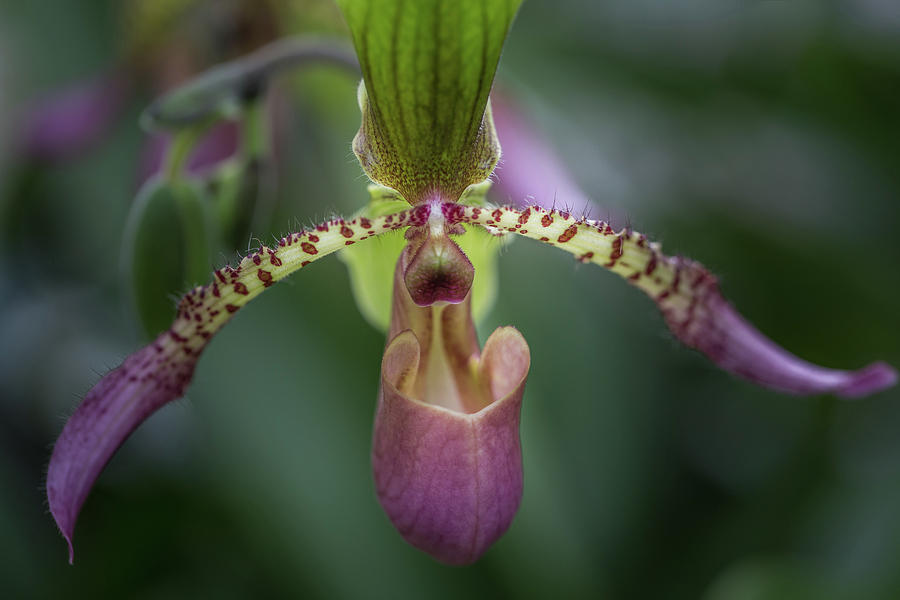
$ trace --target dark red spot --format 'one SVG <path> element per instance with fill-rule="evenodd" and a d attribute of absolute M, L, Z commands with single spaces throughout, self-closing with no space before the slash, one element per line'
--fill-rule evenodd
<path fill-rule="evenodd" d="M 209 313 L 210 317 L 214 317 L 221 313 L 220 312 L 219 310 L 210 310 Z"/>
<path fill-rule="evenodd" d="M 540 241 L 545 242 L 549 242 L 549 238 L 544 236 L 540 238 Z"/>
<path fill-rule="evenodd" d="M 233 313 L 237 311 L 240 307 L 230 304 L 226 304 L 225 308 L 229 313 Z"/>
<path fill-rule="evenodd" d="M 328 232 L 329 230 L 328 225 L 323 223 L 324 224 L 321 224 L 316 226 L 316 230 L 320 232 Z"/>
<path fill-rule="evenodd" d="M 657 254 L 651 254 L 651 258 L 649 260 L 645 270 L 645 275 L 651 275 L 656 268 L 658 263 Z"/>
<path fill-rule="evenodd" d="M 313 234 L 311 234 L 308 236 L 308 240 L 311 242 L 316 243 L 314 242 L 319 242 L 319 237 Z"/>
<path fill-rule="evenodd" d="M 247 289 L 246 285 L 241 282 L 235 282 L 233 288 L 234 286 L 234 292 L 243 295 L 248 295 L 249 293 L 248 289 Z"/>
<path fill-rule="evenodd" d="M 518 218 L 518 223 L 522 225 L 526 224 L 529 219 L 531 215 L 531 208 L 526 208 L 520 215 Z"/>
<path fill-rule="evenodd" d="M 690 285 L 691 289 L 696 289 L 703 283 L 707 276 L 705 271 L 699 271 L 694 281 Z"/>
<path fill-rule="evenodd" d="M 316 247 L 312 244 L 308 242 L 304 242 L 300 245 L 302 249 L 305 253 L 314 255 L 318 252 Z"/>
<path fill-rule="evenodd" d="M 273 284 L 272 273 L 263 269 L 261 269 L 256 272 L 258 277 L 263 283 L 264 287 L 268 287 Z"/>
<path fill-rule="evenodd" d="M 622 237 L 617 237 L 612 244 L 612 250 L 610 258 L 614 260 L 621 258 L 623 251 L 623 241 Z"/>
<path fill-rule="evenodd" d="M 341 235 L 347 238 L 353 237 L 354 234 L 352 229 L 345 225 L 345 224 L 341 226 L 341 230 L 340 231 Z"/>
<path fill-rule="evenodd" d="M 302 267 L 306 266 L 306 265 L 310 264 L 311 261 L 305 260 L 307 261 L 302 261 L 300 265 Z"/>
<path fill-rule="evenodd" d="M 259 254 L 255 254 L 252 256 L 252 260 L 256 266 L 261 264 L 261 258 Z"/>
<path fill-rule="evenodd" d="M 221 296 L 218 285 L 214 281 L 212 284 L 212 293 L 215 297 L 219 297 Z"/>
<path fill-rule="evenodd" d="M 354 244 L 355 242 L 351 240 L 349 240 L 345 242 L 345 245 L 348 246 Z"/>
<path fill-rule="evenodd" d="M 168 330 L 169 337 L 173 339 L 175 342 L 179 343 L 183 343 L 187 341 L 187 338 L 184 337 L 179 335 L 179 334 L 174 331 L 170 329 L 171 330 Z"/>
<path fill-rule="evenodd" d="M 452 204 L 444 204 L 442 207 L 442 211 L 446 219 L 452 224 L 456 224 L 465 220 L 465 207 L 454 203 Z"/>
<path fill-rule="evenodd" d="M 220 270 L 216 270 L 215 273 L 216 276 L 223 284 L 227 282 L 224 276 L 221 272 Z"/>
<path fill-rule="evenodd" d="M 610 261 L 603 265 L 607 268 L 611 268 L 615 265 L 617 261 L 622 255 L 622 245 L 623 241 L 621 235 L 612 242 L 612 251 L 610 255 Z"/>
<path fill-rule="evenodd" d="M 417 226 L 427 224 L 431 209 L 430 205 L 426 204 L 421 204 L 410 210 L 405 213 L 405 218 L 409 223 L 410 225 Z"/>
<path fill-rule="evenodd" d="M 500 209 L 496 209 L 491 213 L 494 220 L 496 221 L 500 221 L 503 215 L 502 211 Z"/>
<path fill-rule="evenodd" d="M 565 243 L 571 240 L 576 234 L 578 230 L 577 226 L 573 224 L 566 229 L 558 238 L 558 243 Z"/>
<path fill-rule="evenodd" d="M 271 254 L 270 255 L 270 263 L 274 266 L 282 266 L 282 262 L 280 258 L 278 257 L 273 253 Z"/>
<path fill-rule="evenodd" d="M 580 256 L 579 259 L 582 262 L 586 262 L 590 261 L 593 257 L 594 256 L 594 252 L 590 251 Z"/>
<path fill-rule="evenodd" d="M 362 217 L 360 220 L 360 226 L 365 229 L 370 229 L 372 228 L 372 224 L 370 220 L 368 218 Z"/>
<path fill-rule="evenodd" d="M 640 279 L 641 275 L 639 271 L 634 273 L 630 276 L 627 278 L 631 281 L 636 281 Z"/>
<path fill-rule="evenodd" d="M 545 214 L 541 219 L 541 223 L 544 227 L 548 227 L 553 223 L 553 219 L 549 214 Z"/>

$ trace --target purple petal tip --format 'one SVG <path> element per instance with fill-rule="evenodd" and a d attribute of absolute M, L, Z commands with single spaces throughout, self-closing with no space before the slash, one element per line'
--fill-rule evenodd
<path fill-rule="evenodd" d="M 69 565 L 74 565 L 74 548 L 71 540 L 71 536 L 64 533 L 63 532 L 63 536 L 66 541 L 68 548 L 68 559 Z"/>
<path fill-rule="evenodd" d="M 679 279 L 688 283 L 679 288 L 679 292 L 691 300 L 682 308 L 672 303 L 672 295 L 661 296 L 658 302 L 670 328 L 683 343 L 704 353 L 718 366 L 757 384 L 787 393 L 801 395 L 833 394 L 845 398 L 856 398 L 875 393 L 897 383 L 897 371 L 882 361 L 855 371 L 827 368 L 806 361 L 787 351 L 765 336 L 740 314 L 721 296 L 716 279 L 697 263 L 679 258 L 678 267 Z"/>
<path fill-rule="evenodd" d="M 66 424 L 55 445 L 48 469 L 46 489 L 50 510 L 69 549 L 69 563 L 73 564 L 74 554 L 72 539 L 78 514 L 99 474 L 117 449 L 137 426 L 163 405 L 181 396 L 192 376 L 197 354 L 193 352 L 189 355 L 182 353 L 182 347 L 171 343 L 166 332 L 153 343 L 130 356 L 121 366 L 104 376 L 90 391 Z"/>
<path fill-rule="evenodd" d="M 847 382 L 834 393 L 845 398 L 860 398 L 883 390 L 895 385 L 898 380 L 898 374 L 896 370 L 885 362 L 879 361 L 856 371 L 847 373 Z"/>
<path fill-rule="evenodd" d="M 113 73 L 58 91 L 53 97 L 40 102 L 28 117 L 23 132 L 24 150 L 30 155 L 47 160 L 62 159 L 76 155 L 101 137 L 118 114 L 127 93 L 127 81 L 120 75 Z"/>

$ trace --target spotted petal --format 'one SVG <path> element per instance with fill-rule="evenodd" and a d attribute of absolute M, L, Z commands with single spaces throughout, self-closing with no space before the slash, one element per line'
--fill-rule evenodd
<path fill-rule="evenodd" d="M 311 230 L 292 234 L 281 239 L 275 248 L 264 247 L 243 259 L 238 266 L 216 270 L 210 284 L 193 289 L 181 300 L 175 322 L 152 343 L 126 359 L 123 364 L 103 377 L 90 391 L 66 424 L 54 448 L 47 475 L 47 493 L 51 512 L 69 546 L 69 560 L 73 559 L 72 538 L 78 514 L 95 480 L 115 451 L 136 427 L 163 405 L 180 397 L 190 382 L 197 360 L 209 341 L 244 305 L 271 285 L 319 258 L 382 233 L 425 223 L 429 212 L 427 205 L 402 212 L 371 219 L 361 218 L 350 221 L 336 220 L 325 222 Z"/>
<path fill-rule="evenodd" d="M 850 398 L 867 395 L 896 384 L 897 372 L 885 363 L 877 362 L 856 371 L 830 369 L 811 364 L 786 351 L 761 333 L 735 310 L 721 295 L 716 278 L 697 262 L 680 257 L 670 257 L 663 254 L 659 245 L 651 242 L 645 236 L 626 229 L 616 231 L 606 222 L 572 218 L 570 214 L 535 206 L 522 209 L 507 207 L 491 209 L 444 204 L 444 212 L 448 222 L 479 224 L 498 234 L 515 233 L 558 247 L 575 255 L 578 260 L 600 265 L 626 279 L 654 299 L 671 331 L 685 344 L 702 352 L 720 367 L 755 383 L 784 392 L 796 394 L 818 394 L 829 393 Z"/>

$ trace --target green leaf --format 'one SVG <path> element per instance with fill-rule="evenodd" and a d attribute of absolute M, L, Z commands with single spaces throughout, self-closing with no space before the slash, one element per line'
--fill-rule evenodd
<path fill-rule="evenodd" d="M 207 240 L 207 227 L 203 196 L 196 186 L 185 183 L 171 183 L 158 179 L 152 179 L 143 186 L 134 203 L 124 235 L 122 256 L 128 290 L 137 317 L 146 336 L 151 337 L 167 328 L 175 316 L 175 298 L 189 288 L 207 279 L 210 266 L 210 258 Z"/>
<path fill-rule="evenodd" d="M 363 122 L 353 147 L 365 171 L 374 181 L 397 190 L 409 203 L 416 204 L 438 194 L 445 201 L 455 201 L 469 185 L 487 179 L 499 158 L 500 149 L 486 105 L 505 36 L 521 0 L 338 0 L 350 27 L 364 77 L 359 96 Z"/>

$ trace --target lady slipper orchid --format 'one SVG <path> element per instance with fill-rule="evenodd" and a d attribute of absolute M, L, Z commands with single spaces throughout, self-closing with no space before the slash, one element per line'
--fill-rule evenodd
<path fill-rule="evenodd" d="M 374 428 L 372 459 L 377 495 L 390 520 L 407 541 L 447 564 L 466 564 L 477 560 L 510 525 L 522 495 L 522 458 L 519 437 L 519 416 L 531 354 L 523 336 L 511 326 L 495 330 L 480 351 L 474 325 L 493 253 L 478 254 L 478 240 L 523 236 L 570 253 L 580 262 L 596 264 L 622 277 L 652 298 L 671 330 L 686 346 L 700 350 L 722 369 L 764 386 L 789 393 L 860 397 L 894 384 L 897 372 L 880 362 L 857 371 L 832 370 L 807 363 L 777 346 L 741 317 L 720 293 L 715 278 L 698 262 L 666 255 L 642 234 L 537 204 L 491 205 L 485 198 L 486 184 L 500 158 L 500 140 L 508 137 L 495 129 L 488 97 L 502 44 L 519 2 L 464 0 L 450 4 L 429 0 L 402 7 L 400 2 L 342 1 L 364 75 L 358 94 L 363 123 L 352 145 L 362 167 L 372 181 L 372 202 L 352 219 L 332 219 L 259 248 L 235 265 L 215 270 L 209 283 L 188 292 L 179 303 L 173 324 L 95 384 L 66 424 L 54 448 L 46 480 L 50 510 L 69 546 L 70 560 L 76 518 L 102 468 L 131 432 L 156 410 L 183 395 L 205 346 L 248 302 L 279 281 L 328 255 L 345 249 L 356 293 L 366 293 L 377 270 L 365 261 L 374 257 L 393 265 L 388 302 L 372 297 L 360 301 L 369 319 L 387 328 Z M 506 171 L 515 182 L 507 189 L 527 189 L 529 177 L 562 177 L 558 165 L 546 170 L 548 153 L 532 135 L 510 135 L 518 164 Z M 216 78 L 211 98 L 222 96 L 229 107 L 240 94 Z M 377 236 L 391 243 L 364 243 Z M 217 115 L 215 102 L 203 102 Z M 251 76 L 236 80 L 258 84 Z M 165 113 L 166 102 L 155 107 Z"/>

